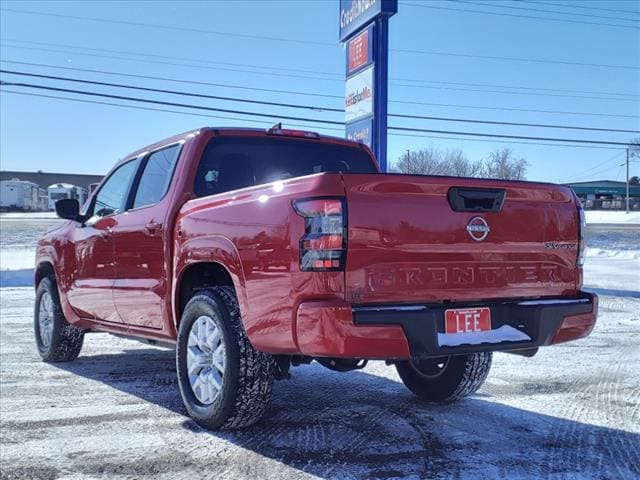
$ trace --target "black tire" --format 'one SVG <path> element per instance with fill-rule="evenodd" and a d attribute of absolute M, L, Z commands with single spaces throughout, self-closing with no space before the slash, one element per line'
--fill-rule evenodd
<path fill-rule="evenodd" d="M 81 351 L 84 339 L 84 331 L 79 328 L 68 323 L 65 318 L 61 306 L 55 276 L 50 276 L 43 279 L 38 286 L 36 293 L 34 317 L 34 330 L 37 349 L 43 361 L 48 362 L 65 362 L 75 360 Z M 48 314 L 43 313 L 45 322 L 51 326 L 51 335 L 45 341 L 41 334 L 41 304 L 44 300 L 45 303 L 51 302 L 51 308 Z"/>
<path fill-rule="evenodd" d="M 247 338 L 241 319 L 235 292 L 232 287 L 216 287 L 200 291 L 191 298 L 182 315 L 179 327 L 176 355 L 178 382 L 182 398 L 188 413 L 199 425 L 212 430 L 219 429 L 233 430 L 247 427 L 257 422 L 263 415 L 270 399 L 275 369 L 275 363 L 271 355 L 255 350 Z M 191 386 L 187 365 L 188 340 L 194 322 L 203 316 L 209 316 L 221 331 L 225 347 L 225 356 L 222 386 L 212 403 L 206 404 L 199 401 Z"/>
<path fill-rule="evenodd" d="M 421 399 L 432 402 L 453 402 L 472 394 L 476 392 L 485 381 L 490 370 L 492 358 L 492 352 L 445 357 L 437 359 L 418 361 L 404 361 L 396 364 L 396 368 L 405 386 Z"/>

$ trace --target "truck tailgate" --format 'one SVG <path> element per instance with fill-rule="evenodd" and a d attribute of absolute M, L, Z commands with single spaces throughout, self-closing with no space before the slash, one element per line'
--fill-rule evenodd
<path fill-rule="evenodd" d="M 555 185 L 491 180 L 404 175 L 354 174 L 343 175 L 348 207 L 348 242 L 346 272 L 346 299 L 355 304 L 427 303 L 432 302 L 541 297 L 575 294 L 579 272 L 575 267 L 578 248 L 579 223 L 576 204 L 569 188 Z"/>

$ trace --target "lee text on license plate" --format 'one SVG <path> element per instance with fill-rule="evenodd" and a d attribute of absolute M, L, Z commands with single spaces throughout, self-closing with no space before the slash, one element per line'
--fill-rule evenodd
<path fill-rule="evenodd" d="M 478 332 L 491 330 L 491 320 L 490 309 L 486 307 L 478 308 L 454 309 L 445 310 L 445 333 L 449 334 Z"/>

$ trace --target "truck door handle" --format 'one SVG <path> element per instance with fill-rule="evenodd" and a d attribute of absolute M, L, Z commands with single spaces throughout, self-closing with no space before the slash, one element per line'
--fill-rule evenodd
<path fill-rule="evenodd" d="M 153 236 L 161 229 L 162 225 L 153 221 L 150 221 L 150 222 L 146 224 L 144 228 L 148 235 Z"/>

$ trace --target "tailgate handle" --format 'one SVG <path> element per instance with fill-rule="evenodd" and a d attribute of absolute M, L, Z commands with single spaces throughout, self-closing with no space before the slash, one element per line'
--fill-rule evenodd
<path fill-rule="evenodd" d="M 461 187 L 451 187 L 448 193 L 448 200 L 451 207 L 454 211 L 465 212 L 499 212 L 503 204 L 506 190 L 498 189 L 471 188 Z"/>

